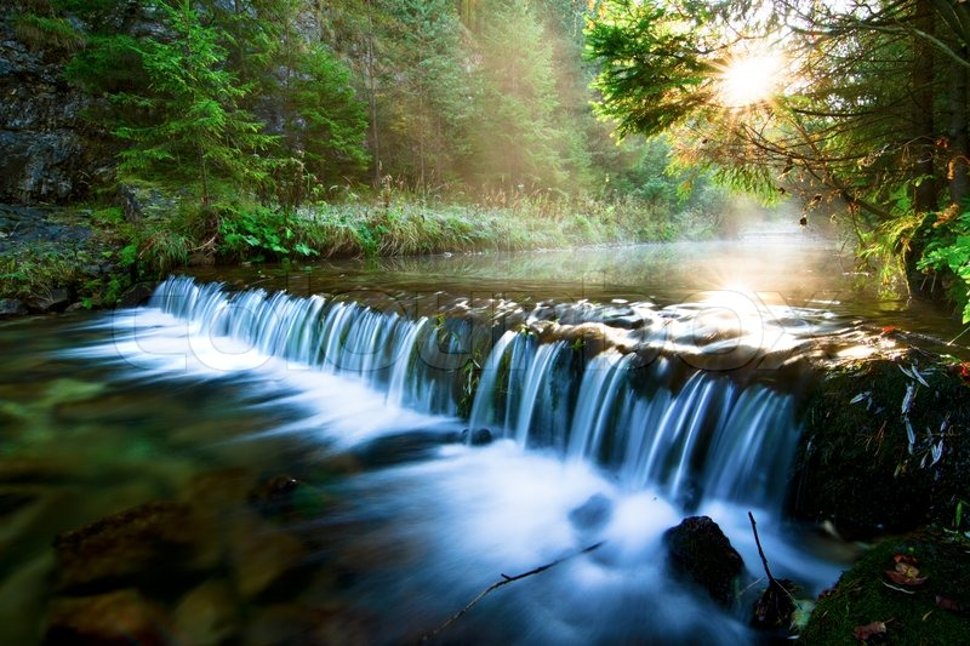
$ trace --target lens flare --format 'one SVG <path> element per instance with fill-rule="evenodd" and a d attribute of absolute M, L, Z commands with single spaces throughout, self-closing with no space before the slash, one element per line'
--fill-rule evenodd
<path fill-rule="evenodd" d="M 760 53 L 736 57 L 727 64 L 719 76 L 718 83 L 718 93 L 723 104 L 728 107 L 741 108 L 764 102 L 771 98 L 780 88 L 783 74 L 783 61 L 780 55 L 769 53 Z"/>

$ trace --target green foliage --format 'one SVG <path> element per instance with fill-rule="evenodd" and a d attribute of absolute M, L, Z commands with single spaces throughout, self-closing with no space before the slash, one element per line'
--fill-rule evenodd
<path fill-rule="evenodd" d="M 368 159 L 364 145 L 367 123 L 366 113 L 363 105 L 352 90 L 350 70 L 323 45 L 316 45 L 302 54 L 294 64 L 294 71 L 280 89 L 282 102 L 287 106 L 284 142 L 289 153 L 301 154 L 307 169 L 317 181 L 331 183 L 347 176 L 354 176 L 365 167 Z"/>
<path fill-rule="evenodd" d="M 71 53 L 78 51 L 84 48 L 87 42 L 85 36 L 81 33 L 68 21 L 62 18 L 40 16 L 33 13 L 23 13 L 15 18 L 14 27 L 16 36 L 34 50 L 57 50 L 62 52 Z"/>
<path fill-rule="evenodd" d="M 589 55 L 600 61 L 602 66 L 595 86 L 603 96 L 597 108 L 602 116 L 617 121 L 620 133 L 655 135 L 680 122 L 707 101 L 708 96 L 700 90 L 711 74 L 711 68 L 697 49 L 694 34 L 684 29 L 682 17 L 676 13 L 676 9 L 656 0 L 615 0 L 602 5 L 601 14 L 591 23 L 587 36 Z M 700 22 L 709 10 L 701 3 L 696 3 L 694 19 Z"/>
<path fill-rule="evenodd" d="M 482 58 L 480 105 L 488 108 L 482 110 L 475 145 L 480 175 L 485 185 L 509 189 L 565 186 L 569 180 L 562 162 L 573 142 L 555 120 L 559 106 L 553 69 L 553 55 L 543 27 L 527 3 L 495 0 L 484 18 L 478 41 Z"/>
<path fill-rule="evenodd" d="M 306 223 L 301 220 L 294 221 L 291 214 L 256 205 L 242 206 L 236 204 L 221 207 L 218 228 L 219 239 L 218 254 L 223 257 L 244 260 L 264 261 L 270 259 L 281 259 L 292 255 L 306 257 L 319 255 L 319 252 L 309 246 L 305 234 Z"/>
<path fill-rule="evenodd" d="M 149 40 L 138 44 L 138 50 L 150 81 L 151 94 L 120 93 L 112 97 L 117 102 L 144 110 L 154 117 L 148 123 L 132 123 L 116 128 L 114 133 L 132 145 L 121 153 L 120 173 L 135 177 L 151 176 L 156 173 L 201 183 L 202 204 L 210 202 L 210 176 L 229 179 L 240 185 L 261 183 L 267 177 L 263 165 L 254 154 L 268 147 L 273 138 L 261 133 L 262 125 L 248 112 L 238 106 L 252 87 L 239 85 L 235 75 L 221 67 L 227 51 L 220 44 L 218 30 L 203 25 L 199 15 L 188 0 L 183 0 L 174 7 L 158 1 L 157 6 L 177 38 L 172 42 Z"/>
<path fill-rule="evenodd" d="M 954 219 L 948 226 L 941 229 L 935 229 L 918 264 L 920 270 L 947 271 L 957 278 L 955 288 L 951 290 L 951 295 L 962 308 L 962 316 L 964 324 L 970 322 L 970 211 L 965 211 Z"/>

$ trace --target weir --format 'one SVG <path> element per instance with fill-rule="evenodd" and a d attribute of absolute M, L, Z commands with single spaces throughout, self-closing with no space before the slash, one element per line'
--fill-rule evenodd
<path fill-rule="evenodd" d="M 410 319 L 394 312 L 381 312 L 361 304 L 254 290 L 231 292 L 219 284 L 199 284 L 187 277 L 171 278 L 159 287 L 149 305 L 190 324 L 192 335 L 214 338 L 228 337 L 264 355 L 285 360 L 294 369 L 311 369 L 363 384 L 389 404 L 432 416 L 457 417 L 462 397 L 471 399 L 467 423 L 471 430 L 487 429 L 492 437 L 508 439 L 527 449 L 553 453 L 565 461 L 587 461 L 607 471 L 627 490 L 651 489 L 689 510 L 713 499 L 779 511 L 798 434 L 795 410 L 797 394 L 779 386 L 771 372 L 739 379 L 730 371 L 707 371 L 676 355 L 654 352 L 652 361 L 641 360 L 657 333 L 634 332 L 643 342 L 623 352 L 612 346 L 594 353 L 580 341 L 568 342 L 545 329 L 540 333 L 527 326 L 504 330 L 495 322 L 484 333 L 468 320 Z M 656 318 L 674 320 L 696 338 L 698 326 L 690 326 L 692 308 L 660 310 Z M 677 337 L 675 345 L 682 346 L 690 339 Z"/>

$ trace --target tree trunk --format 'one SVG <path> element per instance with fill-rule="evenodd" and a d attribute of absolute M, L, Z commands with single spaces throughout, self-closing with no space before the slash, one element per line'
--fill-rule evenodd
<path fill-rule="evenodd" d="M 961 205 L 967 197 L 970 190 L 970 163 L 967 158 L 970 154 L 970 134 L 968 134 L 967 94 L 968 88 L 968 79 L 967 68 L 963 66 L 953 66 L 951 70 L 949 93 L 950 121 L 949 128 L 949 158 L 947 172 L 949 183 L 950 198 L 954 204 Z M 960 49 L 961 54 L 966 60 L 968 53 L 966 46 Z"/>
<path fill-rule="evenodd" d="M 913 172 L 916 183 L 913 202 L 915 210 L 922 213 L 934 211 L 938 208 L 938 198 L 939 188 L 936 181 L 935 160 L 934 85 L 935 71 L 933 46 L 922 36 L 914 36 L 914 61 L 912 81 L 913 95 L 913 117 L 914 131 L 913 135 L 915 160 Z M 914 21 L 917 28 L 932 36 L 935 31 L 935 17 L 931 0 L 916 0 Z"/>

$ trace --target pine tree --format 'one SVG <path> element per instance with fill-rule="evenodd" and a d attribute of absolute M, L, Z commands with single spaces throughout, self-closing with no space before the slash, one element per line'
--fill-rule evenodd
<path fill-rule="evenodd" d="M 237 187 L 257 185 L 266 179 L 266 168 L 258 153 L 271 145 L 274 138 L 263 133 L 263 124 L 239 105 L 253 87 L 239 83 L 236 75 L 223 67 L 228 53 L 220 41 L 226 38 L 217 28 L 203 25 L 198 12 L 189 0 L 179 0 L 172 5 L 156 0 L 154 4 L 174 37 L 168 41 L 148 39 L 134 45 L 148 80 L 146 91 L 114 93 L 111 97 L 115 103 L 141 115 L 151 115 L 148 120 L 130 120 L 114 128 L 114 134 L 131 144 L 121 154 L 120 173 L 124 176 L 146 179 L 164 178 L 198 184 L 202 203 L 208 205 L 216 182 L 227 180 Z"/>

